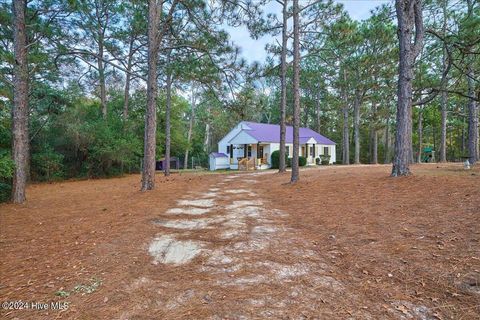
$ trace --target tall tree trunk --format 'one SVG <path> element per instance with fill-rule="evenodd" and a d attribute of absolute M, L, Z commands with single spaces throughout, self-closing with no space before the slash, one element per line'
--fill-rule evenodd
<path fill-rule="evenodd" d="M 440 162 L 446 162 L 447 160 L 446 156 L 447 152 L 447 108 L 448 102 L 447 93 L 442 91 L 441 96 L 441 129 L 440 150 Z"/>
<path fill-rule="evenodd" d="M 387 117 L 385 131 L 385 137 L 384 156 L 384 162 L 385 164 L 390 163 L 390 114 L 388 114 Z"/>
<path fill-rule="evenodd" d="M 158 91 L 157 76 L 157 63 L 159 47 L 159 33 L 158 35 L 160 17 L 162 10 L 162 5 L 163 1 L 149 0 L 148 33 L 148 67 L 147 90 L 147 105 L 145 119 L 144 146 L 144 156 L 142 176 L 142 191 L 151 190 L 155 188 L 156 150 L 156 128 L 157 124 L 156 113 Z"/>
<path fill-rule="evenodd" d="M 468 95 L 470 97 L 468 101 L 468 135 L 467 146 L 469 157 L 470 163 L 474 164 L 478 159 L 478 154 L 477 150 L 479 129 L 478 126 L 478 112 L 476 102 L 474 99 L 475 97 L 475 92 L 474 73 L 472 63 L 469 63 L 467 71 Z"/>
<path fill-rule="evenodd" d="M 349 138 L 348 117 L 348 106 L 344 106 L 342 109 L 343 126 L 342 141 L 342 160 L 343 164 L 347 164 L 347 166 L 350 162 L 349 161 L 350 154 L 349 156 Z"/>
<path fill-rule="evenodd" d="M 354 136 L 355 152 L 355 156 L 354 163 L 356 164 L 360 164 L 360 99 L 359 94 L 360 93 L 356 92 L 354 102 Z"/>
<path fill-rule="evenodd" d="M 299 179 L 299 137 L 300 115 L 300 86 L 299 88 L 300 80 L 300 48 L 299 17 L 299 0 L 293 0 L 293 37 L 294 35 L 293 44 L 293 96 L 294 100 L 293 113 L 293 153 L 292 166 L 291 183 L 296 183 Z"/>
<path fill-rule="evenodd" d="M 409 143 L 408 149 L 408 153 L 409 163 L 412 164 L 414 163 L 414 159 L 413 136 L 413 118 L 412 109 L 413 111 L 412 104 L 408 110 L 408 137 L 407 139 Z"/>
<path fill-rule="evenodd" d="M 417 163 L 421 163 L 422 158 L 422 154 L 423 130 L 423 112 L 424 111 L 420 110 L 418 116 L 418 146 Z"/>
<path fill-rule="evenodd" d="M 396 9 L 398 25 L 399 53 L 399 67 L 398 90 L 395 144 L 394 149 L 394 156 L 391 176 L 402 176 L 410 174 L 409 165 L 413 157 L 411 127 L 412 91 L 413 69 L 414 61 L 422 48 L 424 32 L 422 14 L 422 5 L 421 0 L 396 0 Z M 415 40 L 412 45 L 412 32 L 415 25 Z"/>
<path fill-rule="evenodd" d="M 478 126 L 478 113 L 476 101 L 474 100 L 476 95 L 475 91 L 474 68 L 474 62 L 475 57 L 473 55 L 467 57 L 468 64 L 467 69 L 467 78 L 468 94 L 469 98 L 468 103 L 468 125 L 467 148 L 469 156 L 469 162 L 473 164 L 477 161 L 479 156 L 477 148 L 478 148 L 479 129 Z M 473 13 L 474 5 L 474 1 L 470 0 L 467 0 L 467 13 L 468 17 L 472 17 Z"/>
<path fill-rule="evenodd" d="M 209 153 L 210 149 L 210 138 L 211 132 L 210 127 L 210 123 L 207 121 L 205 124 L 205 128 L 204 145 L 204 151 L 207 155 Z M 207 112 L 209 112 L 209 108 L 207 108 Z"/>
<path fill-rule="evenodd" d="M 317 97 L 315 104 L 316 108 L 316 131 L 319 133 L 321 133 L 321 108 L 320 97 L 320 90 L 318 90 Z"/>
<path fill-rule="evenodd" d="M 372 130 L 372 156 L 371 163 L 374 164 L 378 164 L 378 133 L 375 127 L 373 127 Z"/>
<path fill-rule="evenodd" d="M 442 90 L 440 99 L 441 105 L 441 130 L 440 153 L 439 162 L 447 162 L 446 156 L 447 150 L 447 109 L 448 101 L 447 92 L 443 91 Z M 442 30 L 444 38 L 446 36 L 447 18 L 447 8 L 448 0 L 443 0 L 442 4 L 443 16 L 443 25 Z M 442 72 L 445 72 L 447 65 L 447 51 L 445 47 L 443 48 L 442 67 Z M 446 81 L 442 84 L 442 89 L 445 90 L 446 88 Z"/>
<path fill-rule="evenodd" d="M 124 120 L 128 120 L 129 102 L 129 92 L 130 90 L 131 72 L 133 60 L 133 52 L 134 36 L 132 35 L 130 36 L 129 47 L 129 51 L 127 61 L 127 68 L 125 85 L 124 92 L 124 97 L 123 116 Z"/>
<path fill-rule="evenodd" d="M 281 64 L 280 76 L 281 84 L 281 90 L 280 113 L 280 133 L 279 168 L 279 172 L 286 172 L 286 165 L 285 161 L 286 155 L 286 102 L 287 98 L 286 79 L 286 68 L 287 44 L 288 36 L 287 32 L 288 12 L 287 13 L 288 0 L 284 0 L 283 4 L 282 13 L 283 20 L 282 31 L 282 39 Z"/>
<path fill-rule="evenodd" d="M 343 100 L 344 105 L 342 109 L 343 126 L 342 133 L 342 160 L 343 164 L 350 164 L 349 156 L 350 158 L 349 147 L 349 137 L 348 104 L 348 100 L 346 90 L 347 78 L 346 71 L 344 68 L 343 72 L 343 76 L 344 86 L 342 94 Z"/>
<path fill-rule="evenodd" d="M 377 121 L 377 107 L 376 103 L 372 103 L 372 122 L 371 129 L 372 141 L 371 139 L 372 144 L 371 163 L 374 164 L 378 164 L 378 142 Z"/>
<path fill-rule="evenodd" d="M 195 114 L 196 95 L 195 86 L 196 85 L 192 84 L 192 88 L 191 107 L 191 113 L 189 121 L 189 129 L 187 135 L 187 147 L 185 151 L 184 165 L 184 169 L 188 169 L 188 161 L 190 145 L 192 138 L 194 122 Z"/>
<path fill-rule="evenodd" d="M 25 19 L 27 4 L 25 0 L 15 0 L 13 4 L 14 25 L 13 29 L 14 33 L 14 55 L 15 59 L 14 70 L 14 103 L 12 113 L 12 134 L 13 138 L 12 154 L 15 165 L 13 181 L 12 199 L 14 203 L 23 203 L 26 199 L 26 185 L 28 173 L 29 143 L 28 116 L 28 85 L 27 42 Z"/>
<path fill-rule="evenodd" d="M 466 137 L 467 135 L 465 131 L 466 125 L 465 126 L 466 120 L 465 114 L 464 116 L 463 114 L 462 119 L 462 124 L 461 141 L 461 152 L 463 156 L 465 154 L 466 144 Z M 464 115 L 465 113 L 465 108 L 462 110 L 463 112 Z"/>
<path fill-rule="evenodd" d="M 105 71 L 105 66 L 103 61 L 104 57 L 104 39 L 103 32 L 100 27 L 98 38 L 99 56 L 97 60 L 97 66 L 99 74 L 99 85 L 100 91 L 101 109 L 103 118 L 107 118 L 107 109 L 106 94 Z"/>
<path fill-rule="evenodd" d="M 166 103 L 165 126 L 165 158 L 164 165 L 165 163 L 164 173 L 165 177 L 170 175 L 170 168 L 171 136 L 171 96 L 172 80 L 172 76 L 171 71 L 167 71 L 166 84 Z"/>

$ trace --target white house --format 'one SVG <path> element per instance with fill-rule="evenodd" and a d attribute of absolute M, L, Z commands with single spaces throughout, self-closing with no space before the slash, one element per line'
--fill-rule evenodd
<path fill-rule="evenodd" d="M 280 125 L 266 124 L 243 121 L 238 124 L 224 137 L 218 142 L 218 152 L 210 154 L 210 170 L 214 170 L 227 168 L 234 169 L 263 169 L 270 168 L 271 164 L 271 153 L 279 149 L 280 141 Z M 323 155 L 330 155 L 330 163 L 334 163 L 336 159 L 335 143 L 322 135 L 308 128 L 300 128 L 299 132 L 300 140 L 299 154 L 307 159 L 307 165 L 311 165 L 315 164 L 315 159 Z M 287 125 L 286 132 L 286 150 L 289 158 L 293 157 L 293 128 Z"/>

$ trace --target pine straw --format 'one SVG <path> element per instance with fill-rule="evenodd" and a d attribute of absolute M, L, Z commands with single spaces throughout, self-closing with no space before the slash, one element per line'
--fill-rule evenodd
<path fill-rule="evenodd" d="M 158 190 L 146 194 L 138 193 L 138 176 L 118 179 L 32 186 L 28 205 L 23 208 L 7 205 L 0 206 L 3 227 L 1 238 L 2 260 L 0 272 L 0 293 L 5 300 L 26 299 L 41 301 L 66 300 L 72 304 L 64 313 L 14 312 L 4 317 L 28 319 L 46 318 L 97 319 L 101 318 L 140 319 L 270 318 L 331 318 L 400 318 L 403 312 L 395 309 L 394 304 L 426 306 L 432 319 L 480 319 L 479 295 L 459 285 L 465 276 L 480 269 L 480 214 L 480 170 L 464 172 L 455 165 L 425 165 L 414 167 L 415 176 L 391 180 L 388 176 L 389 166 L 334 167 L 302 170 L 300 183 L 288 185 L 289 174 L 250 175 L 232 180 L 222 187 L 249 189 L 265 202 L 264 208 L 281 209 L 287 216 L 266 213 L 279 232 L 268 236 L 268 247 L 259 251 L 237 252 L 234 257 L 243 265 L 235 272 L 221 272 L 218 265 L 211 265 L 206 254 L 198 256 L 189 263 L 180 266 L 154 265 L 147 251 L 149 242 L 157 235 L 174 233 L 177 239 L 204 242 L 209 252 L 252 240 L 251 230 L 261 222 L 247 217 L 248 232 L 234 240 L 221 239 L 222 223 L 212 225 L 210 229 L 176 231 L 154 225 L 153 219 L 179 219 L 181 215 L 164 215 L 166 209 L 177 207 L 176 200 L 188 191 L 202 194 L 222 180 L 223 175 L 178 175 L 168 180 L 159 177 Z M 65 299 L 53 295 L 62 287 L 68 290 L 80 283 L 87 283 L 93 276 L 102 280 L 102 285 L 92 294 L 75 294 Z M 245 195 L 219 192 L 218 206 L 205 215 L 181 217 L 191 219 L 218 216 L 229 202 L 244 199 Z M 271 272 L 279 266 L 294 266 L 300 264 L 309 267 L 308 274 L 278 279 Z M 231 284 L 239 279 L 258 277 L 266 276 L 253 284 Z M 217 271 L 201 272 L 202 267 L 210 267 Z M 328 285 L 333 280 L 338 281 L 338 287 Z"/>

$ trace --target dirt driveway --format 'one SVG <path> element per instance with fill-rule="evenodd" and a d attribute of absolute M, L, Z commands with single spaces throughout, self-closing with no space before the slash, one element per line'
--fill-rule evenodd
<path fill-rule="evenodd" d="M 157 190 L 147 193 L 138 192 L 138 175 L 117 179 L 36 185 L 29 188 L 29 202 L 25 206 L 1 205 L 1 260 L 0 289 L 2 301 L 50 302 L 68 302 L 68 308 L 43 310 L 2 310 L 2 316 L 11 319 L 65 318 L 100 319 L 167 319 L 190 318 L 194 319 L 327 318 L 375 319 L 379 318 L 406 319 L 480 319 L 480 170 L 465 172 L 454 166 L 424 165 L 415 167 L 416 176 L 397 179 L 388 178 L 388 166 L 334 167 L 302 170 L 302 179 L 295 187 L 287 184 L 288 176 L 269 172 L 238 174 L 188 174 L 157 178 Z"/>

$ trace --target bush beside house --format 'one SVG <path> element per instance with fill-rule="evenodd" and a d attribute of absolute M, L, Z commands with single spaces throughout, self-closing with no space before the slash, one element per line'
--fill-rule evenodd
<path fill-rule="evenodd" d="M 271 158 L 271 168 L 276 169 L 280 168 L 279 167 L 279 164 L 280 152 L 281 151 L 277 150 L 273 152 L 272 151 Z M 285 162 L 288 166 L 288 158 L 289 157 L 285 156 Z"/>
<path fill-rule="evenodd" d="M 320 158 L 319 159 L 321 164 L 324 165 L 329 165 L 330 161 L 330 155 L 320 155 Z M 317 163 L 318 165 L 318 162 Z"/>

